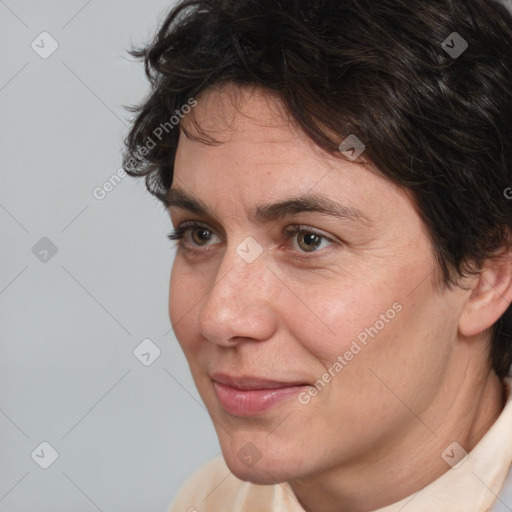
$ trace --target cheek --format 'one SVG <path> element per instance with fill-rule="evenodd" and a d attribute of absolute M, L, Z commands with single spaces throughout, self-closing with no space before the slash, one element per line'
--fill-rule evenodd
<path fill-rule="evenodd" d="M 183 292 L 185 288 L 182 277 L 178 274 L 176 262 L 174 262 L 171 271 L 169 287 L 169 303 L 168 301 L 170 321 L 175 331 L 178 327 L 180 322 L 179 321 L 182 317 L 185 310 L 184 307 L 184 303 L 187 299 L 183 300 Z M 179 296 L 181 300 L 177 300 Z"/>
<path fill-rule="evenodd" d="M 387 391 L 370 370 L 372 370 L 398 389 L 406 382 L 417 380 L 417 376 L 433 373 L 430 381 L 434 386 L 446 365 L 448 348 L 456 325 L 450 320 L 453 316 L 442 297 L 438 297 L 428 279 L 414 290 L 408 281 L 395 273 L 380 279 L 367 277 L 366 282 L 342 279 L 325 282 L 312 293 L 302 294 L 303 304 L 292 312 L 281 310 L 282 315 L 286 314 L 294 337 L 324 367 L 320 371 L 330 370 L 332 375 L 344 374 L 342 387 L 358 396 L 362 386 L 375 392 Z M 417 281 L 422 281 L 418 272 Z"/>
<path fill-rule="evenodd" d="M 169 315 L 175 335 L 185 353 L 193 338 L 193 326 L 196 322 L 197 311 L 201 304 L 201 298 L 206 295 L 206 291 L 202 292 L 205 287 L 204 280 L 197 272 L 192 272 L 188 269 L 176 258 L 172 267 L 169 286 Z"/>
<path fill-rule="evenodd" d="M 371 432 L 376 424 L 384 425 L 399 421 L 409 421 L 411 416 L 406 404 L 418 414 L 427 408 L 442 387 L 450 357 L 452 340 L 456 334 L 456 324 L 449 306 L 426 282 L 424 288 L 420 287 L 412 293 L 396 294 L 397 300 L 389 299 L 390 305 L 385 300 L 381 307 L 374 302 L 368 310 L 372 315 L 365 315 L 362 326 L 356 326 L 338 346 L 338 351 L 345 350 L 343 367 L 334 381 L 329 399 L 336 403 L 343 403 L 346 411 L 350 411 L 351 418 L 359 425 L 366 425 L 361 434 Z"/>
<path fill-rule="evenodd" d="M 301 296 L 301 303 L 294 303 L 294 307 L 289 307 L 281 311 L 297 340 L 301 340 L 307 350 L 311 353 L 327 367 L 348 351 L 347 357 L 351 360 L 370 340 L 389 330 L 391 325 L 400 314 L 396 309 L 401 309 L 394 294 L 394 290 L 387 288 L 379 291 L 377 286 L 369 287 L 357 282 L 339 279 L 324 283 L 313 292 L 310 287 L 308 294 L 296 292 Z"/>

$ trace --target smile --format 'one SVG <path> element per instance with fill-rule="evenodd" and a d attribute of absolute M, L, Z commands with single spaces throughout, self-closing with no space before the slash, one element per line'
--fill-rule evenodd
<path fill-rule="evenodd" d="M 234 377 L 223 374 L 216 374 L 212 376 L 213 385 L 217 396 L 223 409 L 230 414 L 237 416 L 254 416 L 268 410 L 277 404 L 302 391 L 308 386 L 308 384 L 299 382 L 282 382 L 251 377 Z"/>

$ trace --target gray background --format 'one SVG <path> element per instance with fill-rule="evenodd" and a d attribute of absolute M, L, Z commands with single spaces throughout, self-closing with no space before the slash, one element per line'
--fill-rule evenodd
<path fill-rule="evenodd" d="M 221 452 L 211 422 L 197 395 L 186 361 L 171 330 L 167 309 L 169 277 L 175 250 L 166 235 L 172 227 L 166 212 L 145 189 L 144 181 L 126 177 L 100 201 L 92 193 L 120 169 L 122 144 L 131 114 L 122 107 L 143 100 L 149 89 L 141 66 L 126 51 L 150 39 L 174 1 L 170 0 L 45 0 L 0 0 L 1 65 L 0 70 L 1 175 L 0 202 L 1 257 L 0 269 L 0 512 L 113 512 L 166 511 L 179 486 L 200 464 Z M 152 364 L 146 366 L 133 354 L 136 347 L 147 338 L 162 352 L 156 360 L 154 347 L 141 359 Z M 51 451 L 41 442 L 48 442 L 59 456 L 46 470 L 39 466 L 52 461 Z M 40 33 L 47 31 L 59 46 L 53 54 L 46 56 L 54 43 Z M 57 250 L 55 255 L 43 239 L 48 238 Z"/>

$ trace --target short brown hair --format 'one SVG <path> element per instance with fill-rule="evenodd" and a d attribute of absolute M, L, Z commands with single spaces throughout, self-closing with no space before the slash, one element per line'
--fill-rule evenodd
<path fill-rule="evenodd" d="M 245 86 L 258 86 L 277 94 L 289 115 L 315 143 L 329 153 L 341 155 L 338 144 L 351 133 L 365 143 L 364 159 L 372 163 L 384 176 L 409 190 L 431 237 L 435 255 L 445 286 L 455 285 L 461 276 L 479 270 L 484 262 L 509 245 L 512 228 L 512 199 L 504 192 L 512 186 L 512 14 L 496 0 L 183 0 L 169 12 L 151 45 L 131 53 L 145 62 L 145 70 L 152 86 L 150 96 L 140 106 L 127 140 L 123 167 L 131 176 L 145 176 L 148 190 L 165 204 L 165 196 L 171 185 L 180 128 L 169 122 L 191 100 L 212 86 L 230 82 Z M 506 376 L 512 363 L 512 310 L 511 306 L 493 327 L 491 357 L 497 375 Z M 155 141 L 155 128 L 168 127 L 163 131 Z"/>

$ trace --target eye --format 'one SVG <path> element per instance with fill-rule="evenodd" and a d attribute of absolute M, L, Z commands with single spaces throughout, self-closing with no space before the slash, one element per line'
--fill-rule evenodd
<path fill-rule="evenodd" d="M 172 231 L 168 236 L 169 240 L 179 241 L 178 246 L 186 250 L 194 251 L 198 247 L 208 247 L 208 243 L 215 234 L 209 227 L 194 221 L 184 223 Z M 322 247 L 322 243 L 329 245 L 338 243 L 321 233 L 316 231 L 306 226 L 296 225 L 292 225 L 284 230 L 284 236 L 288 240 L 297 236 L 298 253 L 315 253 L 326 247 Z"/>
<path fill-rule="evenodd" d="M 285 230 L 285 234 L 288 239 L 296 235 L 297 235 L 297 244 L 301 250 L 307 253 L 318 252 L 321 246 L 323 241 L 329 243 L 336 243 L 323 234 L 305 226 L 297 225 L 292 225 Z"/>
<path fill-rule="evenodd" d="M 186 236 L 190 231 L 192 240 L 192 246 L 196 246 L 200 247 L 205 246 L 214 232 L 206 226 L 203 225 L 196 222 L 186 222 L 173 230 L 168 236 L 169 239 L 175 241 L 179 241 L 178 245 L 181 247 L 189 245 L 187 242 Z"/>

